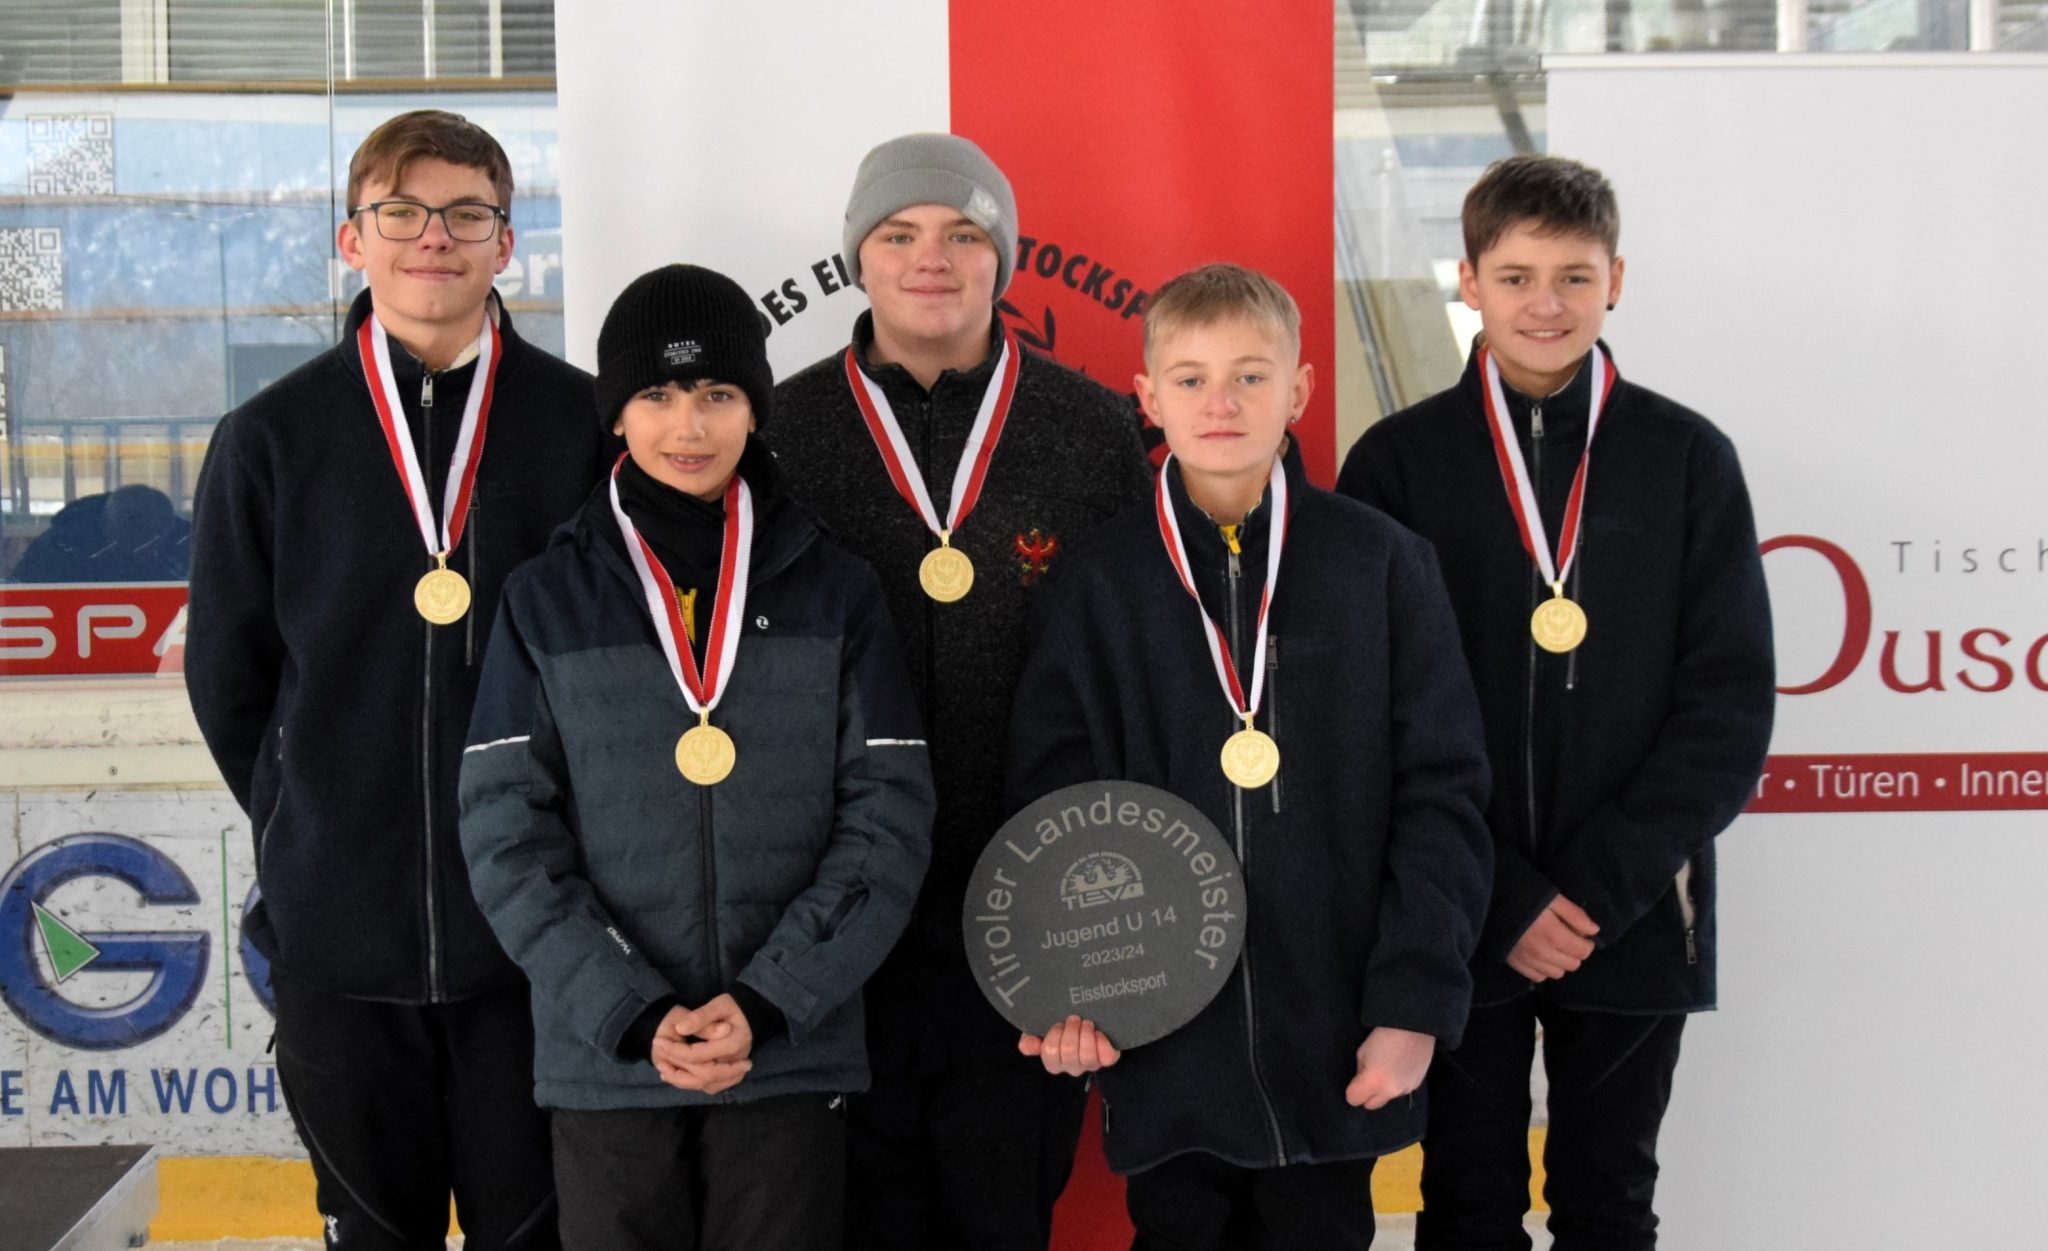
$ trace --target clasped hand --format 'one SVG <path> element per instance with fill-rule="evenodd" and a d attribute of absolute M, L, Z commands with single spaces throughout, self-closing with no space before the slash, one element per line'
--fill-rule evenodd
<path fill-rule="evenodd" d="M 663 1080 L 676 1088 L 713 1095 L 734 1086 L 750 1072 L 753 1034 L 744 1013 L 730 994 L 721 994 L 698 1008 L 673 1007 L 658 1025 L 651 1049 L 651 1060 Z"/>

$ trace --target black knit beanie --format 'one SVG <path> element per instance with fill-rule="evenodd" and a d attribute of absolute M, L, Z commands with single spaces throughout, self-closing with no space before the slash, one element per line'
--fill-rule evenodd
<path fill-rule="evenodd" d="M 670 381 L 688 383 L 703 379 L 733 384 L 747 396 L 757 428 L 767 425 L 774 381 L 766 353 L 766 330 L 761 316 L 744 290 L 723 274 L 695 265 L 671 264 L 639 276 L 622 291 L 608 312 L 598 336 L 598 366 L 595 389 L 598 414 L 605 431 L 611 431 L 626 403 L 639 391 Z"/>

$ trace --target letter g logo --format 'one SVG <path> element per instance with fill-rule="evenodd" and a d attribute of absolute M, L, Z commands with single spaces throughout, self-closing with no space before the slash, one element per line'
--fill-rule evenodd
<path fill-rule="evenodd" d="M 129 931 L 73 933 L 41 908 L 48 896 L 64 883 L 80 877 L 109 877 L 135 889 L 144 905 L 197 905 L 201 898 L 186 874 L 163 855 L 135 839 L 107 833 L 87 833 L 58 838 L 28 854 L 0 883 L 0 997 L 30 1028 L 64 1046 L 84 1050 L 112 1050 L 132 1046 L 164 1033 L 182 1017 L 198 995 L 206 973 L 211 936 L 204 932 Z M 144 989 L 123 1004 L 90 1008 L 58 995 L 37 956 L 37 944 L 48 944 L 64 978 L 75 972 L 111 970 L 152 974 Z"/>

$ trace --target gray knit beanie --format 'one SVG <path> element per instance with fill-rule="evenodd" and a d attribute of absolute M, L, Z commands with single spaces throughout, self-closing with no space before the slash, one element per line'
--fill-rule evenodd
<path fill-rule="evenodd" d="M 861 282 L 859 247 L 876 226 L 901 209 L 922 204 L 941 204 L 955 209 L 989 233 L 999 254 L 994 296 L 1000 299 L 1010 283 L 1017 249 L 1016 202 L 1008 179 L 977 145 L 967 139 L 945 133 L 914 133 L 890 140 L 870 150 L 859 167 L 846 210 L 843 237 L 843 257 L 856 284 Z"/>

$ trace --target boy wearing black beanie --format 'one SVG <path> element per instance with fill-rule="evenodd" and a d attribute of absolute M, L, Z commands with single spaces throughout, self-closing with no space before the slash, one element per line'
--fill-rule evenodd
<path fill-rule="evenodd" d="M 906 924 L 927 861 L 933 798 L 924 738 L 874 571 L 827 542 L 813 513 L 784 493 L 774 460 L 753 435 L 773 405 L 763 328 L 744 290 L 711 270 L 675 264 L 637 278 L 616 301 L 599 334 L 598 416 L 628 444 L 610 476 L 547 549 L 508 580 L 462 765 L 462 838 L 478 900 L 493 929 L 534 984 L 535 1100 L 551 1111 L 563 1241 L 574 1248 L 831 1248 L 842 1245 L 846 1095 L 868 1085 L 860 991 Z"/>
<path fill-rule="evenodd" d="M 854 326 L 852 344 L 777 387 L 778 421 L 768 437 L 796 492 L 816 508 L 839 541 L 875 565 L 893 618 L 903 632 L 916 696 L 929 727 L 938 801 L 931 870 L 909 932 L 867 990 L 875 1087 L 851 1108 L 851 1240 L 865 1246 L 1043 1250 L 1050 1238 L 1052 1208 L 1070 1173 L 1086 1092 L 1018 1061 L 1012 1032 L 977 991 L 961 940 L 960 911 L 973 862 L 1001 822 L 1004 743 L 1033 587 L 1088 531 L 1147 496 L 1152 479 L 1130 403 L 1077 373 L 1023 350 L 995 313 L 1013 271 L 1018 227 L 1015 197 L 1003 172 L 970 140 L 947 134 L 908 134 L 879 145 L 862 161 L 843 221 L 844 260 L 872 303 Z"/>

